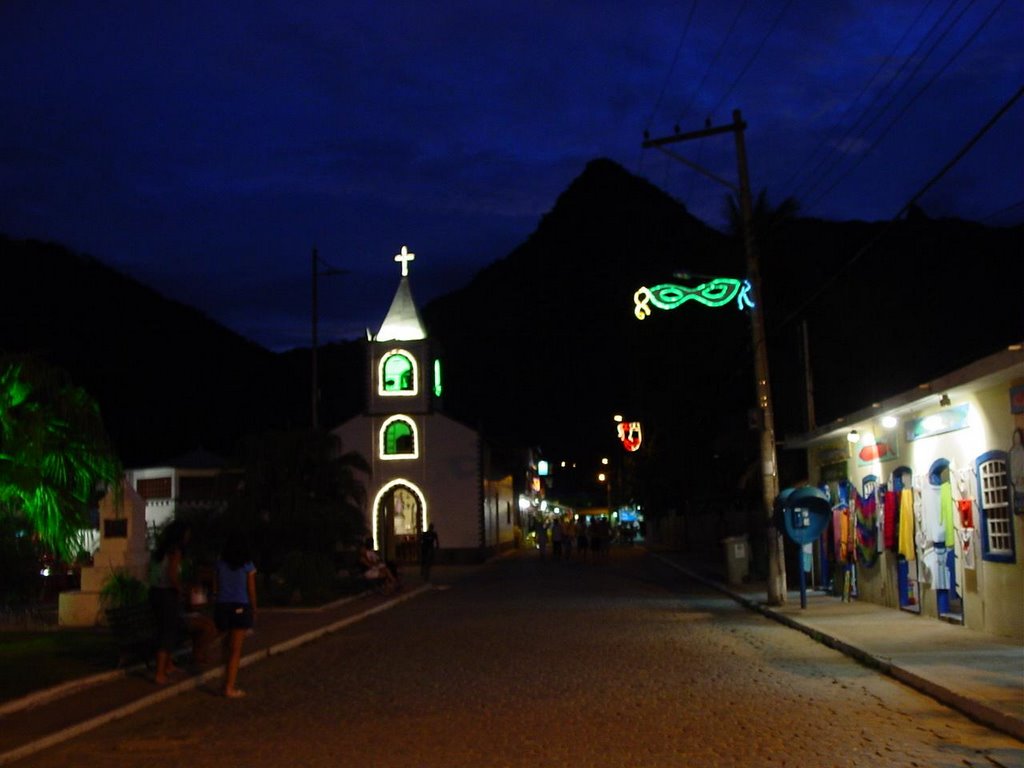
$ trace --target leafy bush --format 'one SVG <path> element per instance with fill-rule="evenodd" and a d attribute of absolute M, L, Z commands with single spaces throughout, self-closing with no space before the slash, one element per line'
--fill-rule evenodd
<path fill-rule="evenodd" d="M 116 609 L 137 606 L 146 603 L 148 598 L 148 586 L 124 568 L 114 568 L 104 583 L 100 592 L 101 601 L 105 609 Z"/>

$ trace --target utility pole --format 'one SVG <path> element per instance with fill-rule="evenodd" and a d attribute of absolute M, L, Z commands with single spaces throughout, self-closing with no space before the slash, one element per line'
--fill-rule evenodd
<path fill-rule="evenodd" d="M 318 277 L 323 276 L 330 276 L 347 274 L 347 270 L 339 270 L 324 264 L 325 270 L 319 269 L 322 262 L 319 257 L 317 247 L 312 248 L 311 265 L 312 286 L 311 315 L 311 426 L 314 431 L 319 428 L 318 408 L 320 396 L 320 391 L 318 377 Z"/>
<path fill-rule="evenodd" d="M 786 578 L 782 531 L 776 526 L 774 516 L 774 503 L 779 491 L 776 456 L 774 423 L 763 312 L 759 259 L 752 227 L 752 204 L 744 138 L 745 124 L 738 109 L 733 111 L 733 120 L 731 124 L 654 139 L 645 139 L 642 146 L 646 148 L 656 148 L 736 193 L 739 201 L 747 274 L 757 300 L 754 307 L 750 309 L 756 397 L 760 413 L 760 443 L 763 511 L 767 522 L 768 542 L 768 564 L 767 597 L 769 605 L 784 605 L 786 598 Z M 735 185 L 694 163 L 662 148 L 667 144 L 709 137 L 731 132 L 735 136 L 739 185 Z"/>

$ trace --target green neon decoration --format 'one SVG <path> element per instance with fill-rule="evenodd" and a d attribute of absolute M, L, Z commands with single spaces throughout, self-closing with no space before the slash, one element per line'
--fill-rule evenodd
<path fill-rule="evenodd" d="M 433 363 L 433 392 L 436 397 L 441 397 L 442 391 L 442 384 L 441 363 L 440 359 L 435 359 Z"/>
<path fill-rule="evenodd" d="M 689 287 L 672 284 L 661 284 L 650 287 L 643 286 L 634 293 L 634 315 L 641 320 L 652 314 L 651 306 L 658 309 L 667 310 L 675 309 L 689 301 L 694 301 L 712 308 L 722 307 L 736 298 L 738 310 L 755 306 L 750 294 L 752 286 L 749 280 L 734 278 L 714 278 L 695 287 Z"/>

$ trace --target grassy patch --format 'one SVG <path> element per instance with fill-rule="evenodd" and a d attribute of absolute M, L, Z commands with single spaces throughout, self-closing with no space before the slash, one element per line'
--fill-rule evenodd
<path fill-rule="evenodd" d="M 117 648 L 108 632 L 91 629 L 85 630 L 64 629 L 38 632 L 0 632 L 0 701 L 12 700 L 42 689 L 82 677 L 116 668 L 118 656 Z"/>

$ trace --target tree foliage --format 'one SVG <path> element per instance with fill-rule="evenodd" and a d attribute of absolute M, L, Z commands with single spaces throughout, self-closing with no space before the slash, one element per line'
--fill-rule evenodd
<path fill-rule="evenodd" d="M 98 406 L 88 393 L 74 385 L 65 372 L 29 358 L 0 358 L 0 515 L 23 518 L 45 547 L 67 560 L 73 559 L 80 547 L 82 531 L 90 525 L 88 510 L 97 500 L 104 484 L 114 485 L 117 491 L 122 470 L 105 430 Z"/>
<path fill-rule="evenodd" d="M 248 439 L 243 448 L 244 482 L 241 492 L 232 507 L 230 517 L 254 538 L 261 560 L 261 570 L 272 570 L 281 563 L 285 554 L 294 551 L 333 555 L 338 543 L 347 543 L 364 532 L 363 510 L 365 489 L 357 473 L 370 471 L 359 453 L 346 453 L 335 436 L 322 431 L 299 429 L 273 431 Z"/>

